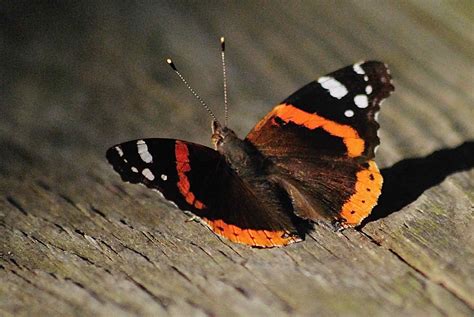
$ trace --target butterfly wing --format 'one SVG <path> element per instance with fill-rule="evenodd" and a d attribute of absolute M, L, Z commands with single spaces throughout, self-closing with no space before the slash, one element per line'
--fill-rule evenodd
<path fill-rule="evenodd" d="M 293 199 L 296 214 L 304 218 L 313 220 L 328 219 L 338 219 L 345 226 L 356 226 L 369 214 L 376 203 L 381 191 L 382 178 L 373 159 L 379 142 L 377 116 L 381 103 L 394 89 L 388 67 L 380 62 L 370 61 L 359 63 L 346 67 L 322 77 L 308 84 L 286 99 L 261 120 L 248 135 L 246 139 L 274 163 L 281 168 L 282 172 L 277 178 Z"/>
<path fill-rule="evenodd" d="M 107 152 L 106 157 L 124 181 L 143 184 L 152 189 L 159 191 L 167 199 L 173 202 L 181 209 L 190 211 L 201 218 L 216 234 L 227 238 L 234 242 L 260 247 L 268 247 L 284 245 L 301 240 L 297 234 L 297 230 L 290 215 L 281 215 L 273 218 L 273 212 L 266 202 L 255 195 L 243 181 L 230 169 L 222 156 L 216 151 L 204 146 L 184 141 L 171 139 L 145 139 L 123 143 L 110 148 Z"/>

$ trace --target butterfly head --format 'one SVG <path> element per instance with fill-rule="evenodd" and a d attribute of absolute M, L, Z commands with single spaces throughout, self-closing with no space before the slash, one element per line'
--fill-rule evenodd
<path fill-rule="evenodd" d="M 213 145 L 216 150 L 222 153 L 225 152 L 226 146 L 233 143 L 239 139 L 233 130 L 225 126 L 223 126 L 217 121 L 212 121 L 212 135 L 211 140 Z"/>

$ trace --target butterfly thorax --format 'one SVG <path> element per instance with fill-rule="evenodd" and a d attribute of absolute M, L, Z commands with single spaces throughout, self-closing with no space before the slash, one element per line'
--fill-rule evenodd
<path fill-rule="evenodd" d="M 265 210 L 271 210 L 272 213 L 278 214 L 279 219 L 284 219 L 289 220 L 288 215 L 288 196 L 284 194 L 284 190 L 279 185 L 272 181 L 271 176 L 275 172 L 274 167 L 258 150 L 254 145 L 247 140 L 242 140 L 230 129 L 226 127 L 222 127 L 217 123 L 213 123 L 213 130 L 212 141 L 216 150 L 225 158 L 227 165 L 237 174 L 241 181 L 241 185 L 247 191 L 252 194 L 252 198 L 259 207 Z"/>
<path fill-rule="evenodd" d="M 222 155 L 223 155 L 230 166 L 236 173 L 242 177 L 248 176 L 249 177 L 255 177 L 261 175 L 264 170 L 264 158 L 252 144 L 239 138 L 234 131 L 226 127 L 222 127 L 219 123 L 215 122 L 213 124 L 213 133 L 211 139 L 215 149 Z"/>

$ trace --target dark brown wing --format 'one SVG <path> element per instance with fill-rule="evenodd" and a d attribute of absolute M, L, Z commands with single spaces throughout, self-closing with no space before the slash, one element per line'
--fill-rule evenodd
<path fill-rule="evenodd" d="M 183 141 L 170 139 L 146 139 L 127 142 L 110 148 L 107 152 L 106 157 L 124 181 L 143 184 L 162 193 L 165 198 L 175 203 L 179 208 L 190 211 L 198 216 L 217 234 L 235 242 L 260 247 L 268 247 L 284 245 L 301 240 L 290 215 L 277 211 L 261 197 L 257 197 L 253 191 L 230 169 L 222 156 L 217 152 L 207 147 Z"/>
<path fill-rule="evenodd" d="M 371 211 L 381 192 L 382 178 L 373 159 L 379 142 L 377 132 L 379 125 L 376 120 L 381 101 L 393 91 L 390 74 L 385 64 L 373 61 L 352 65 L 322 77 L 308 84 L 286 99 L 259 122 L 246 138 L 266 157 L 280 167 L 283 172 L 279 177 L 281 185 L 288 190 L 292 189 L 298 215 L 313 220 L 335 218 L 345 222 L 346 227 L 359 224 Z M 308 203 L 301 203 L 302 198 Z M 315 206 L 312 210 L 307 206 Z"/>

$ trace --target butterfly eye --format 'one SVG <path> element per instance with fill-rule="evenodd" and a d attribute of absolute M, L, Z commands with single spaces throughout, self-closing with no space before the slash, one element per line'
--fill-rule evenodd
<path fill-rule="evenodd" d="M 214 133 L 211 138 L 211 141 L 217 151 L 217 148 L 221 146 L 222 146 L 223 142 L 223 138 L 220 134 L 216 133 Z"/>

